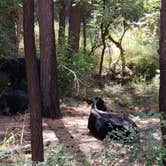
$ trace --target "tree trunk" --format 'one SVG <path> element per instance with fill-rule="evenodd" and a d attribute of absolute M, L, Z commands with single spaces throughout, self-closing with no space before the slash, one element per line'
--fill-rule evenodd
<path fill-rule="evenodd" d="M 57 71 L 56 52 L 55 41 L 54 22 L 53 5 L 53 1 L 51 0 L 46 0 L 48 1 L 43 0 L 39 0 L 39 20 L 40 40 L 40 54 L 41 58 L 40 63 L 40 79 L 42 95 L 43 112 L 43 116 L 53 118 L 60 116 L 59 99 L 58 91 L 57 78 Z"/>
<path fill-rule="evenodd" d="M 69 33 L 68 37 L 69 37 L 68 39 L 69 47 L 72 53 L 73 52 L 77 52 L 79 51 L 79 47 L 80 33 L 80 18 L 81 20 L 80 13 L 80 7 L 78 3 L 74 6 L 73 5 L 73 1 L 71 1 L 71 4 L 69 18 Z"/>
<path fill-rule="evenodd" d="M 125 57 L 125 53 L 122 47 L 121 42 L 119 46 L 121 47 L 119 47 L 120 51 L 120 55 L 122 64 L 122 75 L 121 84 L 123 85 L 125 82 L 126 68 L 126 62 Z"/>
<path fill-rule="evenodd" d="M 103 46 L 101 56 L 99 70 L 99 77 L 101 77 L 102 73 L 103 63 L 105 50 L 106 48 L 106 43 L 104 41 Z"/>
<path fill-rule="evenodd" d="M 106 47 L 106 44 L 104 43 L 102 50 L 100 62 L 99 70 L 98 83 L 100 89 L 104 88 L 103 87 L 103 82 L 102 73 L 103 65 L 104 55 Z"/>
<path fill-rule="evenodd" d="M 41 110 L 41 98 L 39 84 L 39 79 L 37 70 L 37 66 L 35 56 L 35 49 L 34 28 L 34 4 L 33 0 L 24 0 L 23 3 L 23 7 L 24 13 L 23 18 L 24 16 L 24 44 L 25 58 L 27 75 L 28 85 L 29 104 L 30 112 L 30 116 L 31 136 L 32 160 L 34 161 L 42 161 L 44 160 L 43 147 L 42 127 Z"/>
<path fill-rule="evenodd" d="M 86 47 L 87 43 L 86 30 L 86 18 L 82 13 L 82 17 L 83 29 L 83 48 L 84 56 L 86 53 Z"/>
<path fill-rule="evenodd" d="M 59 30 L 58 39 L 58 43 L 60 46 L 64 44 L 65 38 L 65 17 L 66 19 L 65 10 L 65 5 L 66 7 L 64 0 L 61 0 L 60 2 L 60 6 L 61 10 L 60 8 L 59 19 Z"/>
<path fill-rule="evenodd" d="M 106 26 L 104 22 L 101 22 L 100 29 L 101 27 L 101 34 L 102 44 L 103 46 L 101 56 L 99 70 L 99 88 L 103 88 L 102 77 L 102 73 L 103 65 L 104 57 L 106 46 L 106 37 L 108 33 L 108 29 L 110 24 L 108 23 Z M 106 2 L 106 0 L 103 0 L 103 12 L 105 12 Z"/>
<path fill-rule="evenodd" d="M 161 20 L 160 25 L 160 46 L 159 50 L 160 56 L 160 81 L 159 98 L 159 110 L 161 114 L 161 120 L 160 118 L 161 124 L 162 140 L 163 148 L 166 148 L 166 102 L 165 98 L 166 94 L 166 1 L 164 0 L 162 0 L 161 3 L 160 20 Z M 163 164 L 166 165 L 166 155 L 164 156 L 163 157 Z"/>

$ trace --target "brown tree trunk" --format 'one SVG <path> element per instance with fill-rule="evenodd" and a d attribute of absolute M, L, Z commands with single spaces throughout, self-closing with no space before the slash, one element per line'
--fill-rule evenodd
<path fill-rule="evenodd" d="M 124 85 L 125 81 L 126 70 L 126 66 L 125 53 L 123 48 L 122 47 L 121 42 L 118 48 L 120 49 L 120 56 L 122 64 L 122 75 L 121 84 Z"/>
<path fill-rule="evenodd" d="M 80 7 L 78 2 L 77 4 L 73 6 L 73 1 L 71 1 L 71 4 L 69 18 L 69 30 L 68 41 L 71 52 L 77 52 L 79 51 L 79 47 L 80 33 L 80 21 L 81 17 L 80 12 Z"/>
<path fill-rule="evenodd" d="M 61 0 L 60 2 L 60 6 L 61 10 L 60 8 L 59 19 L 59 30 L 58 39 L 58 43 L 60 46 L 64 44 L 65 38 L 65 19 L 66 17 L 65 12 L 65 8 L 66 6 L 64 0 Z"/>
<path fill-rule="evenodd" d="M 103 83 L 102 74 L 103 66 L 104 56 L 106 47 L 106 43 L 105 39 L 106 41 L 107 30 L 105 29 L 104 31 L 104 27 L 102 26 L 104 26 L 102 22 L 101 25 L 101 32 L 102 44 L 103 46 L 101 56 L 99 68 L 99 77 L 98 81 L 99 87 L 100 88 L 102 89 L 103 87 Z"/>
<path fill-rule="evenodd" d="M 104 22 L 101 22 L 100 29 L 101 27 L 101 34 L 102 44 L 103 46 L 101 56 L 99 70 L 99 88 L 103 88 L 102 77 L 103 64 L 105 51 L 106 47 L 106 36 L 107 36 L 109 31 L 108 30 L 108 29 L 110 25 L 109 22 L 106 26 Z M 105 12 L 106 2 L 106 0 L 103 0 L 103 12 Z"/>
<path fill-rule="evenodd" d="M 83 51 L 85 55 L 86 53 L 86 47 L 87 43 L 86 30 L 86 19 L 84 15 L 82 13 L 82 17 L 83 29 Z"/>
<path fill-rule="evenodd" d="M 162 141 L 163 148 L 166 148 L 166 98 L 165 100 L 166 92 L 166 1 L 164 0 L 161 1 L 161 3 L 160 20 L 160 46 L 159 50 L 160 56 L 160 81 L 159 98 L 159 110 L 161 114 L 161 120 L 160 118 L 161 123 Z M 164 155 L 163 158 L 163 165 L 166 165 L 166 155 Z"/>
<path fill-rule="evenodd" d="M 34 28 L 34 4 L 33 0 L 25 0 L 23 1 L 23 5 L 24 15 L 23 13 L 24 21 L 24 44 L 25 58 L 27 75 L 28 85 L 29 104 L 30 112 L 30 116 L 31 136 L 32 160 L 34 161 L 42 161 L 44 160 L 43 147 L 42 127 L 41 110 L 41 98 L 39 84 L 39 79 L 37 70 L 37 66 L 35 56 L 35 49 Z"/>
<path fill-rule="evenodd" d="M 106 43 L 104 41 L 103 46 L 101 56 L 99 68 L 99 77 L 101 77 L 102 73 L 103 63 L 105 50 L 106 48 Z"/>
<path fill-rule="evenodd" d="M 122 42 L 124 35 L 127 30 L 126 29 L 121 37 L 119 42 L 114 40 L 110 34 L 108 37 L 109 38 L 111 42 L 113 42 L 120 51 L 120 56 L 122 64 L 122 79 L 121 82 L 123 86 L 124 82 L 125 84 L 124 79 L 126 71 L 126 62 L 125 55 L 125 51 L 122 46 Z"/>
<path fill-rule="evenodd" d="M 39 20 L 40 40 L 40 54 L 41 58 L 40 65 L 40 79 L 42 95 L 43 112 L 43 116 L 53 118 L 60 116 L 59 99 L 58 91 L 57 78 L 57 71 L 56 52 L 55 41 L 54 22 L 53 5 L 53 1 L 51 0 L 39 0 Z"/>

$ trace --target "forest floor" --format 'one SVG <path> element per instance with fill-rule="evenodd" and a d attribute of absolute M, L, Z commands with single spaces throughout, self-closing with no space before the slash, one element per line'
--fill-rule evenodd
<path fill-rule="evenodd" d="M 101 141 L 92 136 L 87 128 L 88 118 L 90 111 L 90 107 L 83 101 L 72 98 L 65 98 L 61 103 L 61 107 L 63 118 L 54 120 L 43 118 L 43 132 L 44 144 L 45 158 L 46 160 L 51 152 L 51 146 L 61 147 L 55 152 L 59 158 L 54 159 L 57 163 L 57 165 L 64 165 L 60 162 L 60 158 L 68 165 L 74 166 L 85 165 L 94 166 L 107 165 L 132 166 L 136 165 L 143 166 L 147 160 L 152 161 L 157 159 L 152 157 L 152 153 L 146 154 L 146 152 L 152 152 L 155 150 L 150 148 L 153 147 L 154 143 L 151 146 L 150 141 L 156 141 L 160 145 L 160 125 L 159 116 L 152 111 L 158 111 L 158 104 L 154 102 L 150 103 L 133 104 L 131 101 L 124 102 L 125 98 L 117 97 L 115 94 L 119 93 L 118 96 L 122 96 L 122 94 L 133 94 L 132 89 L 123 89 L 117 90 L 111 93 L 111 97 L 109 93 L 101 94 L 101 90 L 96 90 L 95 95 L 103 96 L 108 108 L 112 111 L 117 111 L 131 117 L 133 121 L 137 124 L 140 129 L 142 149 L 136 159 L 134 155 L 138 149 L 132 146 L 133 150 L 129 152 L 129 146 L 123 146 L 119 143 L 114 141 L 109 142 L 107 141 Z M 28 160 L 31 151 L 30 146 L 30 130 L 29 113 L 22 115 L 11 116 L 13 117 L 0 116 L 0 165 L 21 165 L 18 160 Z M 136 94 L 135 92 L 134 96 L 141 95 L 140 99 L 144 101 L 148 99 L 145 94 Z M 129 160 L 132 154 L 135 162 L 130 163 Z M 18 158 L 18 154 L 21 155 L 22 157 Z M 63 147 L 59 145 L 63 145 Z"/>

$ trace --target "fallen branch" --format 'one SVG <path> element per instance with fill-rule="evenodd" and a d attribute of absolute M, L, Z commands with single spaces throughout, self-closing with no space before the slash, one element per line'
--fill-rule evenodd
<path fill-rule="evenodd" d="M 84 85 L 84 86 L 88 87 L 90 86 L 86 84 L 80 79 L 79 79 L 75 71 L 71 69 L 64 65 L 60 65 L 59 67 L 62 67 L 70 72 L 69 73 L 68 75 L 72 74 L 74 76 L 74 80 L 75 84 L 74 86 L 77 91 L 76 93 L 78 96 L 80 88 L 80 84 Z"/>

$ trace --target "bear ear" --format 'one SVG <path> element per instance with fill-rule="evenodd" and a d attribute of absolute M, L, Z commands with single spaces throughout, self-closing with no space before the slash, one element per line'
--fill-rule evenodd
<path fill-rule="evenodd" d="M 86 99 L 87 104 L 90 104 L 88 105 L 93 104 L 93 99 Z"/>
<path fill-rule="evenodd" d="M 104 102 L 102 98 L 100 96 L 99 98 L 99 102 L 103 104 L 104 104 Z"/>

